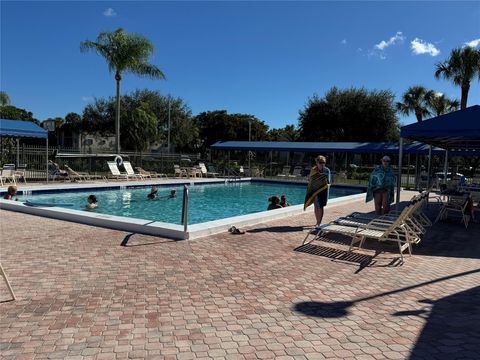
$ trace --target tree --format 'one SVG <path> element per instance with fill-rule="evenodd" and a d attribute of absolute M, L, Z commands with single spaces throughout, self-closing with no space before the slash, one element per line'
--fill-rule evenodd
<path fill-rule="evenodd" d="M 198 127 L 200 137 L 203 141 L 201 148 L 203 153 L 213 144 L 218 141 L 239 140 L 248 141 L 249 137 L 249 122 L 251 125 L 251 140 L 256 141 L 267 140 L 268 125 L 254 116 L 246 114 L 228 114 L 226 110 L 217 110 L 215 111 L 202 112 L 195 117 L 195 122 Z"/>
<path fill-rule="evenodd" d="M 459 109 L 460 104 L 458 100 L 454 99 L 450 99 L 445 95 L 432 92 L 427 98 L 427 105 L 430 110 L 430 113 L 436 116 L 439 116 Z"/>
<path fill-rule="evenodd" d="M 340 90 L 335 87 L 326 93 L 325 98 L 320 98 L 316 95 L 308 99 L 306 104 L 299 114 L 300 141 L 396 141 L 399 137 L 399 125 L 395 109 L 393 92 L 387 90 L 369 91 L 363 88 L 359 89 L 353 88 L 345 90 Z"/>
<path fill-rule="evenodd" d="M 10 103 L 10 99 L 7 93 L 3 91 L 0 91 L 0 105 L 2 106 L 9 105 Z"/>
<path fill-rule="evenodd" d="M 269 130 L 268 135 L 268 140 L 271 141 L 275 141 L 294 142 L 299 140 L 300 134 L 299 130 L 293 125 L 287 125 L 283 128 L 273 129 Z"/>
<path fill-rule="evenodd" d="M 32 112 L 28 112 L 27 110 L 18 108 L 14 106 L 8 105 L 4 106 L 0 106 L 0 118 L 5 119 L 16 120 L 20 120 L 31 121 L 37 124 L 37 125 L 41 123 L 36 119 L 33 116 Z"/>
<path fill-rule="evenodd" d="M 425 116 L 430 116 L 429 105 L 429 99 L 432 99 L 434 96 L 434 92 L 425 88 L 425 87 L 417 85 L 408 88 L 406 92 L 402 96 L 402 102 L 397 102 L 396 106 L 398 111 L 403 114 L 407 116 L 412 113 L 416 115 L 417 122 L 421 122 Z"/>
<path fill-rule="evenodd" d="M 480 51 L 467 45 L 466 47 L 453 49 L 448 60 L 436 64 L 435 77 L 438 79 L 442 77 L 453 82 L 453 83 L 461 88 L 461 101 L 460 99 L 461 109 L 465 109 L 467 106 L 468 95 L 471 81 L 476 77 L 480 78 Z"/>
<path fill-rule="evenodd" d="M 137 34 L 130 34 L 120 28 L 112 32 L 103 32 L 99 34 L 95 42 L 87 40 L 81 43 L 80 48 L 82 52 L 93 50 L 105 58 L 110 72 L 115 72 L 116 88 L 116 116 L 115 120 L 116 150 L 120 154 L 120 82 L 122 78 L 122 74 L 128 72 L 141 76 L 147 76 L 156 79 L 164 79 L 165 77 L 162 71 L 154 65 L 148 63 L 148 59 L 154 50 L 153 44 L 148 39 L 141 35 Z"/>
<path fill-rule="evenodd" d="M 149 108 L 148 103 L 143 103 L 128 114 L 123 122 L 129 130 L 126 136 L 122 136 L 122 146 L 128 149 L 142 152 L 147 150 L 153 142 L 155 142 L 158 138 L 158 134 L 157 119 L 154 113 Z"/>

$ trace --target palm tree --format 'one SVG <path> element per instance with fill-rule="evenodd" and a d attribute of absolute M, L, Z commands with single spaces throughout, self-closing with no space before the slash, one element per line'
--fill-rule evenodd
<path fill-rule="evenodd" d="M 403 114 L 407 116 L 414 112 L 417 119 L 417 122 L 421 122 L 425 116 L 429 116 L 430 112 L 428 109 L 428 98 L 432 96 L 431 91 L 422 86 L 413 86 L 409 87 L 402 97 L 402 102 L 397 102 L 397 110 Z"/>
<path fill-rule="evenodd" d="M 0 91 L 0 105 L 2 106 L 9 105 L 10 103 L 10 99 L 7 93 L 3 91 Z"/>
<path fill-rule="evenodd" d="M 429 92 L 426 100 L 427 104 L 433 115 L 438 116 L 454 111 L 458 110 L 460 104 L 458 100 L 454 99 L 449 99 L 446 95 L 433 92 Z"/>
<path fill-rule="evenodd" d="M 442 77 L 451 81 L 456 85 L 461 87 L 461 109 L 465 109 L 467 106 L 468 93 L 470 88 L 470 83 L 477 75 L 480 80 L 480 50 L 467 46 L 462 48 L 453 49 L 448 60 L 441 63 L 437 63 L 436 66 L 435 76 L 437 79 Z"/>
<path fill-rule="evenodd" d="M 138 34 L 130 34 L 120 28 L 112 32 L 103 32 L 99 34 L 95 42 L 89 40 L 81 42 L 80 47 L 82 52 L 93 50 L 105 58 L 110 72 L 115 72 L 116 88 L 116 118 L 115 122 L 116 144 L 116 151 L 120 154 L 120 83 L 123 73 L 128 72 L 142 76 L 147 76 L 156 79 L 164 79 L 165 77 L 162 71 L 154 65 L 148 63 L 148 58 L 153 53 L 154 48 L 151 42 L 143 36 Z"/>

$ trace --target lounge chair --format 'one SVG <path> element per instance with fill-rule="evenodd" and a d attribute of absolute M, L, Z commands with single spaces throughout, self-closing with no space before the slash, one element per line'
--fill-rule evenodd
<path fill-rule="evenodd" d="M 208 173 L 212 175 L 214 176 L 212 177 L 216 177 L 220 175 L 220 174 L 217 170 L 215 166 L 211 165 L 209 165 L 208 168 Z"/>
<path fill-rule="evenodd" d="M 177 177 L 187 177 L 189 176 L 186 170 L 182 169 L 179 165 L 174 165 L 174 176 Z"/>
<path fill-rule="evenodd" d="M 303 168 L 300 166 L 295 166 L 291 175 L 287 175 L 290 177 L 300 177 L 302 176 L 302 172 Z"/>
<path fill-rule="evenodd" d="M 411 206 L 407 206 L 402 212 L 400 216 L 395 220 L 387 224 L 381 220 L 375 219 L 369 222 L 368 224 L 360 226 L 354 226 L 338 225 L 333 222 L 322 227 L 321 234 L 335 233 L 351 237 L 352 239 L 349 249 L 350 252 L 354 245 L 358 243 L 358 247 L 361 248 L 364 242 L 368 237 L 380 241 L 397 242 L 401 259 L 403 262 L 403 251 L 408 250 L 409 254 L 412 255 L 412 244 L 416 242 L 412 238 L 409 228 L 405 221 L 406 217 L 411 210 Z"/>
<path fill-rule="evenodd" d="M 277 176 L 284 177 L 286 177 L 290 175 L 290 166 L 286 165 L 283 168 L 281 173 L 279 174 L 277 174 Z"/>
<path fill-rule="evenodd" d="M 117 179 L 124 179 L 128 180 L 129 177 L 127 173 L 121 173 L 118 168 L 117 163 L 114 161 L 107 161 L 107 164 L 111 173 L 109 176 L 109 177 Z"/>
<path fill-rule="evenodd" d="M 75 171 L 69 167 L 70 166 L 64 165 L 65 168 L 71 181 L 86 181 L 87 179 L 87 177 L 86 176 Z"/>
<path fill-rule="evenodd" d="M 9 291 L 12 298 L 12 300 L 16 300 L 16 297 L 11 286 L 8 278 L 0 262 L 0 274 L 3 278 Z"/>
<path fill-rule="evenodd" d="M 145 170 L 141 167 L 135 167 L 138 173 L 147 178 L 159 178 L 163 177 L 167 178 L 167 175 L 163 173 L 158 173 L 154 171 L 147 171 Z"/>
<path fill-rule="evenodd" d="M 65 170 L 60 169 L 59 165 L 53 161 L 49 160 L 48 167 L 48 175 L 51 180 L 57 180 L 59 179 L 64 181 L 69 180 L 69 176 L 67 171 Z"/>
<path fill-rule="evenodd" d="M 207 177 L 217 177 L 219 174 L 220 173 L 212 172 L 207 171 L 207 169 L 204 163 L 199 163 L 199 166 L 202 173 L 202 176 Z"/>
<path fill-rule="evenodd" d="M 123 165 L 128 176 L 128 177 L 137 178 L 144 180 L 145 178 L 142 174 L 136 173 L 135 173 L 131 164 L 129 161 L 123 161 Z"/>

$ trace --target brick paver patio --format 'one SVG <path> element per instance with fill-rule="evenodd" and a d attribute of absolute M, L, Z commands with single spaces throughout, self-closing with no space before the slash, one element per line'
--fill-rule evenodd
<path fill-rule="evenodd" d="M 467 231 L 457 222 L 437 223 L 414 250 L 414 255 L 401 264 L 394 246 L 367 243 L 367 249 L 348 254 L 338 238 L 299 247 L 314 217 L 311 213 L 253 227 L 244 235 L 221 234 L 192 241 L 177 241 L 110 230 L 4 211 L 0 211 L 1 223 L 0 255 L 2 264 L 9 277 L 19 300 L 0 303 L 0 359 L 188 359 L 201 358 L 256 359 L 478 359 L 480 354 L 480 224 L 472 224 Z M 372 206 L 359 201 L 326 209 L 326 221 L 355 210 L 370 211 Z M 3 281 L 0 285 L 0 300 L 7 300 L 9 296 Z M 405 200 L 413 194 L 404 192 Z"/>

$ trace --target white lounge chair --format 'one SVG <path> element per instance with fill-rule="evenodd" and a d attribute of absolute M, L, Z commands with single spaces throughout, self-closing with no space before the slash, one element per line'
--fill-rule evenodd
<path fill-rule="evenodd" d="M 116 179 L 124 179 L 128 180 L 129 176 L 125 173 L 121 173 L 118 168 L 117 163 L 114 161 L 107 161 L 107 164 L 111 173 L 109 176 Z"/>
<path fill-rule="evenodd" d="M 137 178 L 144 180 L 145 178 L 142 174 L 136 173 L 135 173 L 131 164 L 129 161 L 123 161 L 123 165 L 128 176 L 128 177 Z"/>
<path fill-rule="evenodd" d="M 159 178 L 163 177 L 167 178 L 167 175 L 163 173 L 158 173 L 154 171 L 148 171 L 144 169 L 141 167 L 135 167 L 135 168 L 139 174 L 140 174 L 147 178 Z"/>
<path fill-rule="evenodd" d="M 5 164 L 1 170 L 0 168 L 0 185 L 3 186 L 3 184 L 11 183 L 15 185 L 16 185 L 16 181 L 15 170 L 14 165 L 6 164 L 6 166 Z"/>
<path fill-rule="evenodd" d="M 290 175 L 290 166 L 286 165 L 283 168 L 281 173 L 277 174 L 277 176 L 284 177 L 286 177 Z"/>
<path fill-rule="evenodd" d="M 189 176 L 187 172 L 178 165 L 174 165 L 174 176 L 177 177 L 187 177 Z"/>

